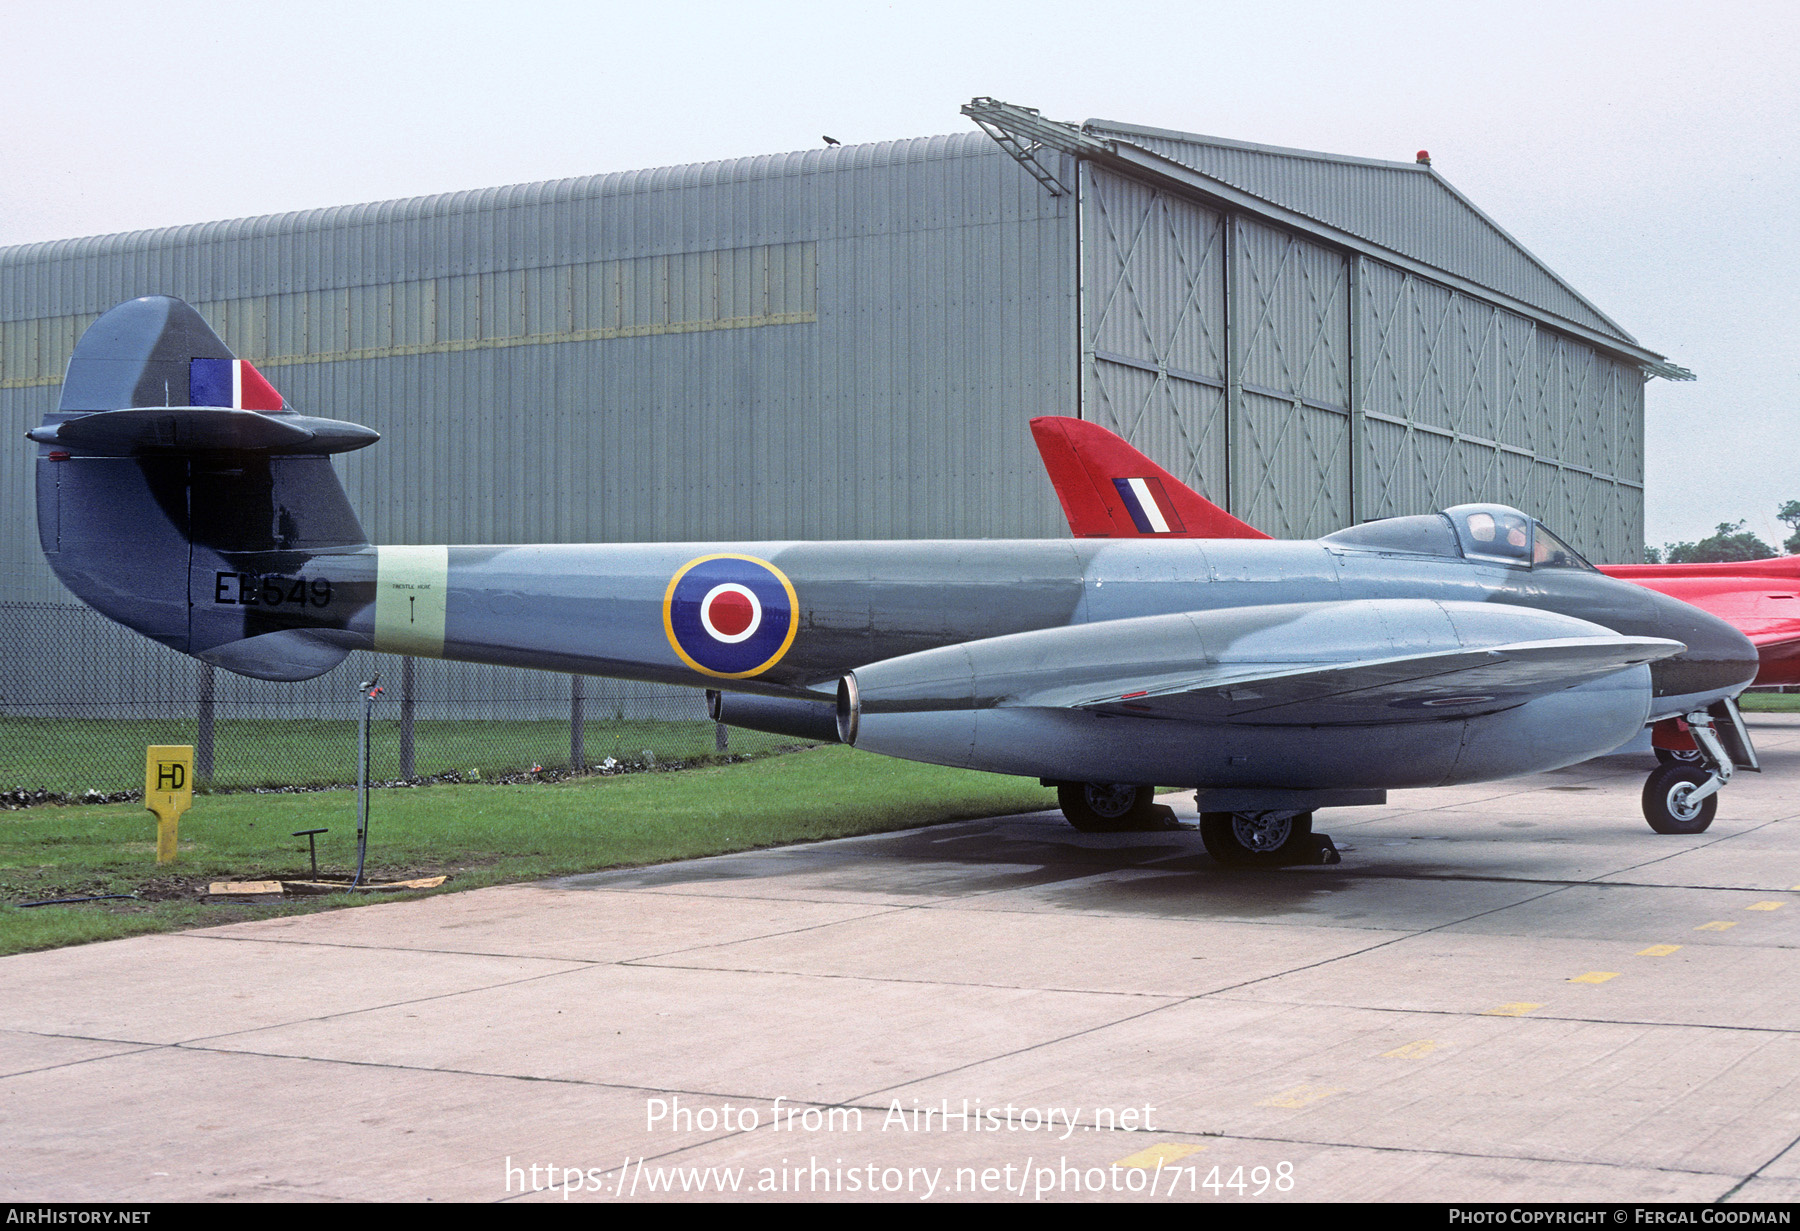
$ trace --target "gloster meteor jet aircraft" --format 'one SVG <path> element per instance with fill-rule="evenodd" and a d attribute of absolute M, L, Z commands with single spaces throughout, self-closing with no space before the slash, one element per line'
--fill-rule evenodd
<path fill-rule="evenodd" d="M 1599 574 L 1530 517 L 1501 506 L 1475 505 L 1363 525 L 1307 543 L 1238 538 L 1124 540 L 797 542 L 375 547 L 367 541 L 328 457 L 376 442 L 368 428 L 297 414 L 183 302 L 151 296 L 114 307 L 77 342 L 57 409 L 34 431 L 42 549 L 64 584 L 100 612 L 170 647 L 247 676 L 292 681 L 326 672 L 356 648 L 712 688 L 720 720 L 776 730 L 818 731 L 826 722 L 845 743 L 890 756 L 1040 778 L 1058 785 L 1068 819 L 1088 830 L 1135 825 L 1152 810 L 1151 783 L 1196 788 L 1206 848 L 1223 861 L 1274 863 L 1320 853 L 1310 825 L 1315 808 L 1381 802 L 1387 789 L 1488 780 L 1560 767 L 1611 750 L 1657 719 L 1685 717 L 1706 761 L 1663 767 L 1646 792 L 1646 814 L 1658 830 L 1697 833 L 1711 821 L 1719 789 L 1751 752 L 1728 701 L 1756 674 L 1756 651 L 1738 631 L 1682 602 Z"/>

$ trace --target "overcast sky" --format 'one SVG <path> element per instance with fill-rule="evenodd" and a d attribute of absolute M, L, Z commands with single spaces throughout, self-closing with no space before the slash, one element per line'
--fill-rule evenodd
<path fill-rule="evenodd" d="M 1309 149 L 1401 160 L 1426 147 L 1442 175 L 1645 345 L 1698 372 L 1699 382 L 1648 386 L 1647 536 L 1652 543 L 1704 536 L 1717 521 L 1743 518 L 1774 543 L 1785 533 L 1773 513 L 1800 485 L 1800 5 L 1789 3 L 1088 3 L 792 3 L 382 3 L 136 3 L 0 0 L 0 245 L 810 147 L 826 132 L 846 143 L 968 130 L 958 105 L 988 94 L 1070 121 L 1098 117 Z"/>

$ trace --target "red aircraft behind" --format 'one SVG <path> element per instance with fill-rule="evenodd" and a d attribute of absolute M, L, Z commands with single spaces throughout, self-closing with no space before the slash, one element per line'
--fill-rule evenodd
<path fill-rule="evenodd" d="M 1117 537 L 1270 538 L 1211 503 L 1115 434 L 1091 422 L 1060 416 L 1034 418 L 1030 428 L 1075 537 Z M 1686 602 L 1734 625 L 1758 647 L 1760 666 L 1754 685 L 1800 684 L 1800 555 L 1731 563 L 1597 566 L 1602 573 L 1638 584 Z M 1685 737 L 1659 742 L 1660 747 L 1684 748 Z"/>

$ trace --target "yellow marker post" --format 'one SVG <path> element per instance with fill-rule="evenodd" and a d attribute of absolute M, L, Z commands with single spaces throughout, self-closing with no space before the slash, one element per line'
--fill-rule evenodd
<path fill-rule="evenodd" d="M 179 816 L 192 805 L 193 746 L 149 746 L 146 753 L 145 806 L 157 816 L 157 864 L 167 863 L 176 859 Z"/>

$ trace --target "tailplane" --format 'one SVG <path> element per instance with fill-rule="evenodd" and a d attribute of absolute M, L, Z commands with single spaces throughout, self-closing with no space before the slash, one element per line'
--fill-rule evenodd
<path fill-rule="evenodd" d="M 360 553 L 369 544 L 327 455 L 373 444 L 379 434 L 358 425 L 297 414 L 250 363 L 237 359 L 195 310 L 179 299 L 154 295 L 118 305 L 93 323 L 75 346 L 57 410 L 27 436 L 37 444 L 37 504 L 41 546 L 58 577 L 78 597 L 108 617 L 177 650 L 258 679 L 304 679 L 328 671 L 344 658 L 352 641 L 345 630 L 357 597 L 307 577 L 306 563 L 319 554 Z"/>
<path fill-rule="evenodd" d="M 1075 537 L 1135 538 L 1144 537 L 1265 539 L 1270 537 L 1208 501 L 1118 436 L 1094 423 L 1062 416 L 1048 416 L 1031 420 L 1032 434 Z"/>

